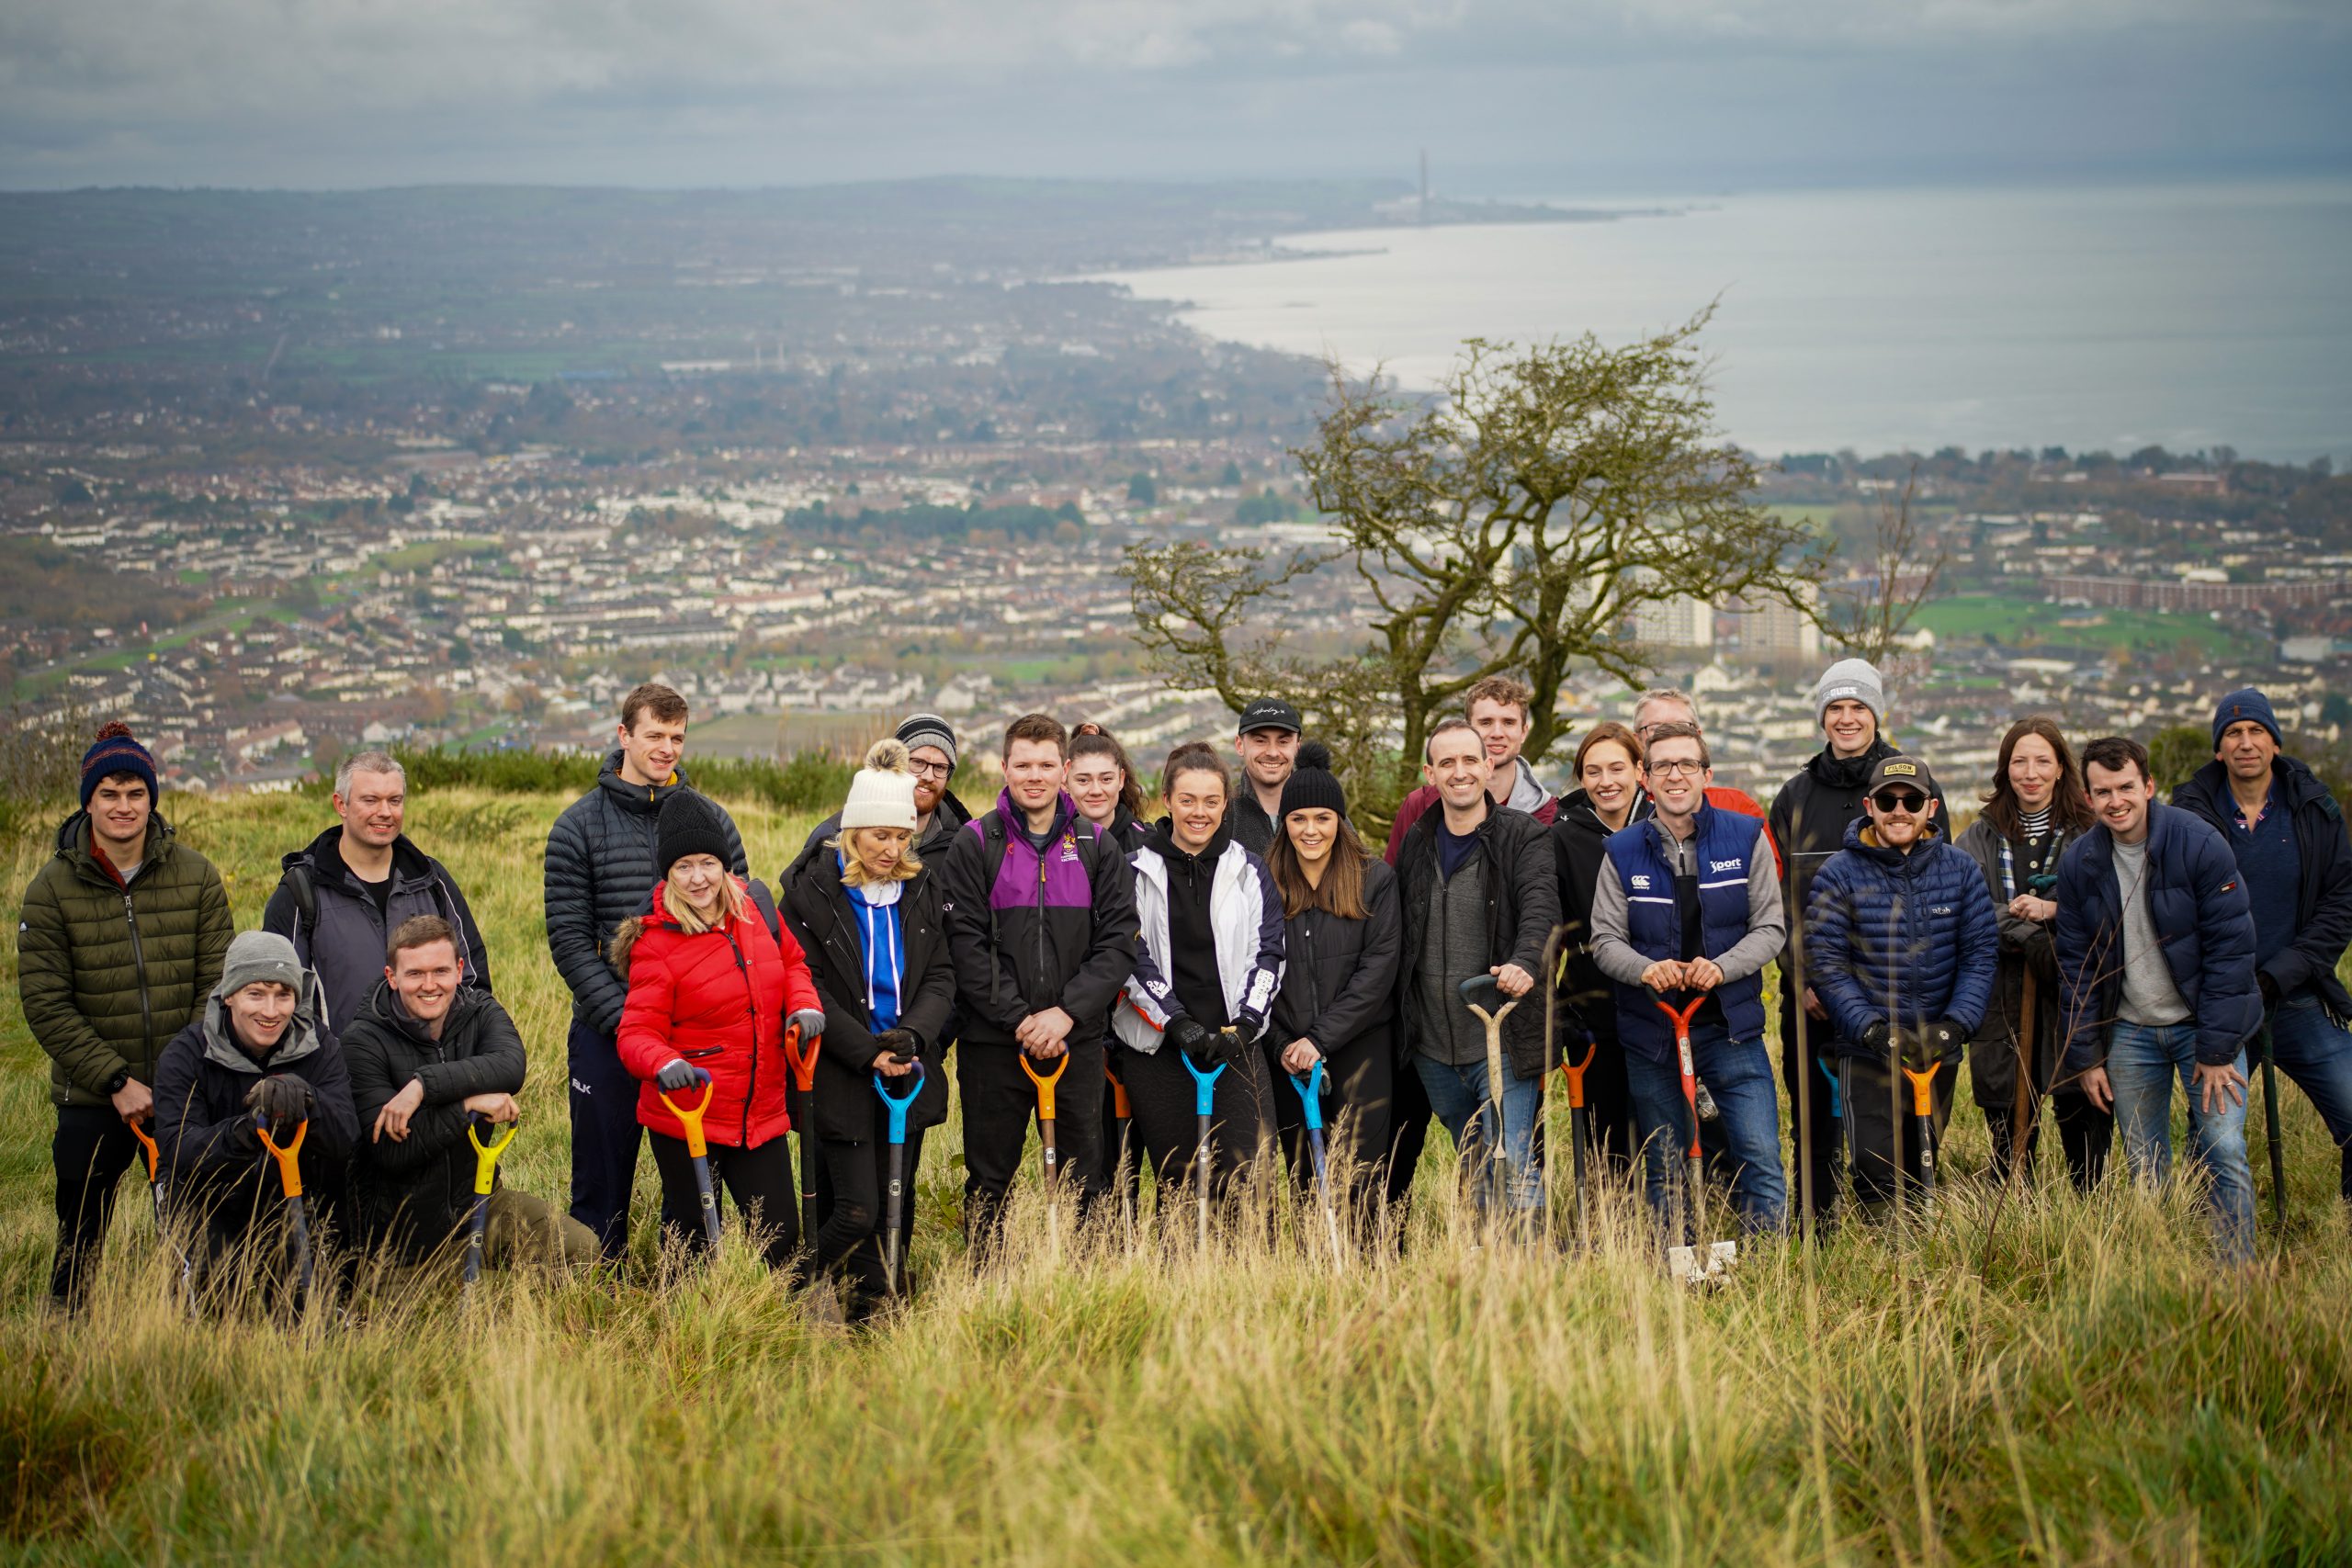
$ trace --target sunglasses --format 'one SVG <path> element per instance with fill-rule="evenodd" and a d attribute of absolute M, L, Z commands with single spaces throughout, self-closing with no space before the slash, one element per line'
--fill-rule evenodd
<path fill-rule="evenodd" d="M 1889 788 L 1878 791 L 1871 797 L 1881 811 L 1890 813 L 1918 814 L 1926 805 L 1927 796 L 1915 791 Z"/>

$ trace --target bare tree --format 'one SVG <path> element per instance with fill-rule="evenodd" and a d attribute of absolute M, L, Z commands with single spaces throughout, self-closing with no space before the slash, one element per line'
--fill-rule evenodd
<path fill-rule="evenodd" d="M 1915 465 L 1898 499 L 1883 502 L 1873 538 L 1873 573 L 1851 590 L 1832 582 L 1824 595 L 1816 619 L 1824 634 L 1841 652 L 1871 660 L 1891 681 L 1896 679 L 1904 644 L 1918 609 L 1933 597 L 1950 560 L 1950 551 L 1926 535 L 1915 511 L 1917 473 Z"/>

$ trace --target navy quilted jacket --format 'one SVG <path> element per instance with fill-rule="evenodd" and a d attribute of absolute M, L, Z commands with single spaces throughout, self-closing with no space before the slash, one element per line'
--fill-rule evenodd
<path fill-rule="evenodd" d="M 1939 825 L 1907 855 L 1880 845 L 1864 817 L 1849 825 L 1842 850 L 1823 865 L 1813 883 L 1805 938 L 1808 973 L 1836 1027 L 1835 1055 L 1863 1055 L 1859 1040 L 1871 1024 L 1883 1020 L 1902 1028 L 1942 1020 L 1970 1036 L 1981 1026 L 2000 956 L 1996 914 L 1977 864 L 1946 840 Z"/>

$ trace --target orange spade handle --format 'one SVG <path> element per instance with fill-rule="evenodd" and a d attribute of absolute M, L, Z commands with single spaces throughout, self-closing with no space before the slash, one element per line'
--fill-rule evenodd
<path fill-rule="evenodd" d="M 1679 1034 L 1687 1034 L 1690 1023 L 1696 1013 L 1705 1001 L 1708 994 L 1702 992 L 1693 998 L 1690 1002 L 1681 1009 L 1677 1009 L 1662 998 L 1654 998 L 1654 1005 L 1674 1021 Z"/>
<path fill-rule="evenodd" d="M 1572 1066 L 1563 1057 L 1560 1067 L 1568 1081 L 1571 1109 L 1580 1109 L 1585 1107 L 1584 1076 L 1597 1055 L 1597 1041 L 1589 1043 L 1582 1061 Z"/>
<path fill-rule="evenodd" d="M 707 1156 L 707 1148 L 703 1131 L 703 1121 L 711 1102 L 715 1089 L 715 1080 L 706 1082 L 702 1087 L 701 1100 L 690 1110 L 671 1100 L 667 1092 L 657 1089 L 657 1099 L 679 1119 L 684 1133 L 690 1154 L 693 1157 L 701 1158 Z"/>
<path fill-rule="evenodd" d="M 1131 1119 L 1132 1111 L 1128 1093 L 1124 1083 L 1115 1073 L 1106 1073 L 1113 1089 L 1114 1116 L 1123 1120 Z"/>
<path fill-rule="evenodd" d="M 157 1144 L 141 1122 L 134 1122 L 129 1124 L 133 1134 L 141 1146 L 143 1157 L 147 1167 L 151 1186 L 160 1179 L 159 1169 L 160 1152 Z"/>
<path fill-rule="evenodd" d="M 810 1042 L 805 1055 L 800 1049 L 801 1032 L 798 1025 L 787 1023 L 782 1046 L 797 1089 L 804 1094 L 813 1090 L 815 1067 L 821 1047 L 821 1035 Z"/>
<path fill-rule="evenodd" d="M 306 1139 L 309 1121 L 299 1123 L 292 1139 L 282 1146 L 274 1141 L 267 1125 L 257 1125 L 256 1131 L 260 1141 L 276 1160 L 279 1168 L 285 1194 L 289 1199 L 302 1197 L 303 1190 L 299 1165 L 299 1153 Z"/>
<path fill-rule="evenodd" d="M 1042 1076 L 1035 1069 L 1027 1054 L 1023 1051 L 1019 1057 L 1024 1073 L 1035 1086 L 1039 1107 L 1038 1113 L 1041 1119 L 1054 1119 L 1056 1115 L 1055 1087 L 1069 1065 L 1069 1057 L 1065 1055 L 1057 1060 L 1056 1067 L 1050 1075 Z"/>
<path fill-rule="evenodd" d="M 1923 1072 L 1905 1067 L 1901 1069 L 1904 1075 L 1912 1083 L 1915 1114 L 1924 1119 L 1932 1115 L 1932 1084 L 1941 1064 L 1939 1060 Z"/>

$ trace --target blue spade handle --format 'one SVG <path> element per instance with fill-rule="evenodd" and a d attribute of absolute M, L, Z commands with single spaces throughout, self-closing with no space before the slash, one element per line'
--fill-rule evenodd
<path fill-rule="evenodd" d="M 925 1069 L 918 1060 L 910 1077 L 910 1086 L 902 1097 L 894 1097 L 888 1090 L 887 1078 L 878 1072 L 873 1075 L 874 1088 L 886 1107 L 888 1118 L 888 1141 L 894 1145 L 905 1143 L 908 1112 L 921 1091 Z"/>
<path fill-rule="evenodd" d="M 1831 1093 L 1831 1104 L 1830 1111 L 1833 1120 L 1842 1120 L 1842 1105 L 1838 1079 L 1826 1059 L 1816 1058 L 1816 1065 L 1828 1083 Z"/>
<path fill-rule="evenodd" d="M 1215 1084 L 1226 1069 L 1226 1064 L 1221 1063 L 1214 1069 L 1204 1073 L 1195 1066 L 1188 1055 L 1180 1049 L 1177 1055 L 1196 1085 L 1196 1115 L 1206 1116 L 1213 1113 Z"/>
<path fill-rule="evenodd" d="M 1295 1088 L 1302 1100 L 1306 1130 L 1318 1133 L 1323 1127 L 1320 1100 L 1326 1070 L 1325 1061 L 1318 1059 L 1306 1077 L 1295 1074 L 1289 1075 Z"/>

